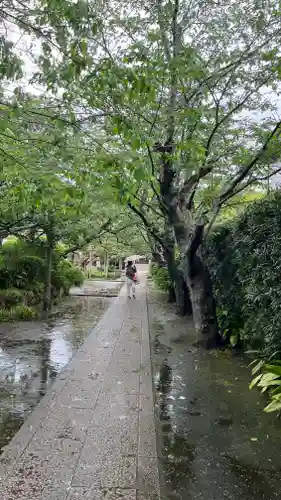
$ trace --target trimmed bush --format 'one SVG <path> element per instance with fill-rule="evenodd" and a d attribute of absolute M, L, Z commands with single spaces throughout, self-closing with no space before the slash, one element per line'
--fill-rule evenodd
<path fill-rule="evenodd" d="M 205 256 L 213 279 L 219 323 L 224 334 L 236 342 L 239 336 L 246 346 L 253 348 L 266 348 L 270 351 L 281 349 L 281 258 L 281 193 L 277 193 L 254 203 L 236 220 L 227 226 L 218 226 L 210 236 L 205 252 Z"/>

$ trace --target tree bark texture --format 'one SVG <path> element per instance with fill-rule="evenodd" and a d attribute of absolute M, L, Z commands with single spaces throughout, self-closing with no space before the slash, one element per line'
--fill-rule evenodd
<path fill-rule="evenodd" d="M 197 335 L 197 344 L 207 348 L 211 348 L 220 344 L 221 338 L 219 334 L 216 312 L 216 306 L 213 292 L 213 288 L 210 274 L 203 262 L 201 256 L 195 254 L 192 262 L 186 262 L 185 269 L 185 277 L 190 293 L 194 324 Z"/>
<path fill-rule="evenodd" d="M 217 345 L 220 339 L 216 314 L 216 309 L 211 278 L 207 268 L 204 264 L 200 253 L 200 249 L 203 239 L 204 226 L 198 224 L 192 223 L 188 217 L 189 214 L 184 214 L 184 207 L 180 206 L 177 189 L 174 185 L 175 173 L 169 151 L 168 146 L 161 156 L 162 168 L 160 183 L 160 189 L 162 200 L 166 207 L 167 217 L 174 230 L 174 235 L 181 253 L 182 267 L 185 282 L 190 294 L 194 322 L 197 338 L 197 343 L 208 348 Z"/>

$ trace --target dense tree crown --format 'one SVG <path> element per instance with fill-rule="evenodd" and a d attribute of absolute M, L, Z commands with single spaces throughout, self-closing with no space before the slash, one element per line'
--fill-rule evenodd
<path fill-rule="evenodd" d="M 268 180 L 276 171 L 272 166 L 280 157 L 280 125 L 278 99 L 280 91 L 280 12 L 275 1 L 252 0 L 248 2 L 157 0 L 150 2 L 41 0 L 35 1 L 3 0 L 0 7 L 2 35 L 0 39 L 0 107 L 1 113 L 0 136 L 2 237 L 10 233 L 39 238 L 43 235 L 50 247 L 61 240 L 71 249 L 82 247 L 94 240 L 100 245 L 123 248 L 129 243 L 134 249 L 142 244 L 168 266 L 171 282 L 177 284 L 180 277 L 189 291 L 198 335 L 214 339 L 218 332 L 211 280 L 201 251 L 216 220 L 231 216 L 237 208 L 260 195 L 268 186 Z"/>

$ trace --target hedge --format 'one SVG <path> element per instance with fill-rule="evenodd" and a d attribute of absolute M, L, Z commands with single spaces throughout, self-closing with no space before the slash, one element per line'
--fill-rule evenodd
<path fill-rule="evenodd" d="M 213 279 L 214 289 L 217 305 L 217 311 L 220 327 L 225 336 L 232 338 L 234 344 L 239 337 L 243 342 L 244 346 L 248 348 L 267 348 L 270 353 L 281 348 L 281 193 L 277 192 L 272 195 L 254 203 L 237 219 L 226 225 L 221 225 L 215 228 L 210 236 L 204 251 L 206 260 Z"/>

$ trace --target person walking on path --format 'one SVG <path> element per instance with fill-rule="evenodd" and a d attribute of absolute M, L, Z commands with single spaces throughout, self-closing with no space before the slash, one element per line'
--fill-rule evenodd
<path fill-rule="evenodd" d="M 128 263 L 126 269 L 126 276 L 127 294 L 129 299 L 131 299 L 131 291 L 133 295 L 134 300 L 136 298 L 135 293 L 135 287 L 137 279 L 136 275 L 137 271 L 135 266 L 132 261 L 128 261 Z"/>

